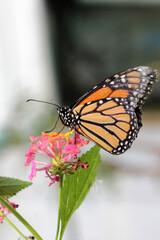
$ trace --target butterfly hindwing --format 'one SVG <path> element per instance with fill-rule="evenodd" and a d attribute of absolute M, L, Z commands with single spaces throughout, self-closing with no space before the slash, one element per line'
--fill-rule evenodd
<path fill-rule="evenodd" d="M 136 136 L 139 129 L 138 125 L 138 121 L 136 115 L 133 111 L 128 111 L 126 107 L 126 103 L 123 98 L 115 98 L 117 99 L 107 100 L 107 99 L 100 102 L 93 102 L 89 104 L 80 105 L 74 109 L 75 114 L 78 107 L 79 112 L 80 118 L 79 117 L 80 124 L 76 126 L 76 131 L 80 133 L 93 141 L 102 147 L 106 150 L 114 154 L 119 154 L 125 152 L 131 145 Z"/>

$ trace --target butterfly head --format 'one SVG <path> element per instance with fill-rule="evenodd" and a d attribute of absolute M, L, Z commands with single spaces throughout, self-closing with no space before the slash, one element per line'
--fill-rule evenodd
<path fill-rule="evenodd" d="M 74 127 L 76 124 L 75 117 L 74 113 L 73 113 L 71 108 L 67 107 L 61 107 L 57 109 L 57 110 L 59 114 L 59 116 L 61 120 L 64 125 L 70 127 Z"/>

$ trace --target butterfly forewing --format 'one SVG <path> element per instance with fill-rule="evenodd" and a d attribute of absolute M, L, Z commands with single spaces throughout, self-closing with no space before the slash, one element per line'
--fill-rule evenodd
<path fill-rule="evenodd" d="M 111 76 L 104 81 L 99 84 L 79 98 L 72 106 L 72 110 L 75 107 L 80 104 L 89 102 L 94 100 L 99 100 L 105 97 L 109 97 L 109 95 L 113 97 L 117 97 L 116 96 L 120 97 L 125 97 L 124 95 L 128 94 L 128 99 L 134 103 L 136 107 L 139 103 L 139 108 L 143 105 L 145 101 L 148 97 L 151 92 L 152 91 L 154 82 L 158 79 L 158 74 L 157 70 L 154 70 L 149 67 L 145 66 L 141 66 L 139 67 L 133 68 L 116 74 Z M 105 91 L 103 89 L 104 87 Z"/>
<path fill-rule="evenodd" d="M 141 108 L 152 91 L 154 82 L 158 79 L 158 74 L 157 70 L 154 70 L 149 67 L 144 66 L 140 67 L 137 67 L 132 69 L 128 69 L 127 71 L 117 74 L 116 74 L 110 78 L 112 80 L 107 84 L 112 87 L 113 90 L 120 89 L 125 89 L 128 91 L 129 95 L 128 94 L 128 99 L 133 106 Z"/>
<path fill-rule="evenodd" d="M 142 125 L 141 120 L 141 113 L 140 109 L 151 92 L 154 84 L 158 77 L 157 71 L 147 67 L 143 66 L 127 70 L 116 74 L 106 79 L 76 101 L 76 103 L 72 105 L 69 111 L 72 111 L 73 119 L 72 124 L 68 123 L 67 125 L 74 128 L 78 132 L 102 147 L 103 148 L 113 154 L 119 154 L 125 152 L 129 148 L 136 137 L 139 130 Z M 68 115 L 65 115 L 66 120 Z"/>

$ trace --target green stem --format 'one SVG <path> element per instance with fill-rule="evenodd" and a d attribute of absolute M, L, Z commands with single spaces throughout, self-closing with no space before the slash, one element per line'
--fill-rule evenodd
<path fill-rule="evenodd" d="M 67 224 L 67 222 L 66 222 L 63 227 L 63 229 L 61 229 L 59 240 L 62 240 L 63 235 Z"/>
<path fill-rule="evenodd" d="M 23 235 L 23 233 L 11 222 L 0 210 L 0 216 L 1 216 L 14 228 L 24 239 L 28 240 L 28 238 Z"/>
<path fill-rule="evenodd" d="M 61 203 L 62 193 L 63 179 L 63 175 L 60 175 L 59 178 L 60 178 L 59 185 L 59 201 L 58 216 L 57 229 L 56 236 L 55 240 L 58 240 L 58 238 L 60 230 L 60 222 L 61 208 Z"/>
<path fill-rule="evenodd" d="M 13 213 L 15 217 L 28 229 L 36 239 L 37 240 L 43 240 L 40 236 L 35 230 L 22 216 L 8 203 L 1 197 L 0 196 L 0 201 L 11 213 L 12 211 L 12 215 Z"/>

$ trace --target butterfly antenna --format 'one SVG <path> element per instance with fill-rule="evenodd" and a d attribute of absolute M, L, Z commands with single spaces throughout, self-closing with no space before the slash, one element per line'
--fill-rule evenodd
<path fill-rule="evenodd" d="M 56 106 L 58 108 L 59 108 L 61 107 L 57 104 L 45 101 L 38 100 L 34 99 L 29 99 L 25 102 L 33 101 L 37 102 L 44 103 Z"/>
<path fill-rule="evenodd" d="M 56 101 L 55 102 L 54 98 L 52 98 L 51 101 L 52 102 L 58 105 Z"/>
<path fill-rule="evenodd" d="M 43 103 L 44 103 L 56 106 L 59 110 L 60 106 L 57 104 L 45 101 L 38 100 L 34 99 L 28 99 L 27 102 L 32 101 Z M 45 133 L 49 133 L 53 131 L 56 127 L 59 119 L 60 118 L 59 115 L 58 116 L 53 128 L 51 130 L 45 131 Z"/>

